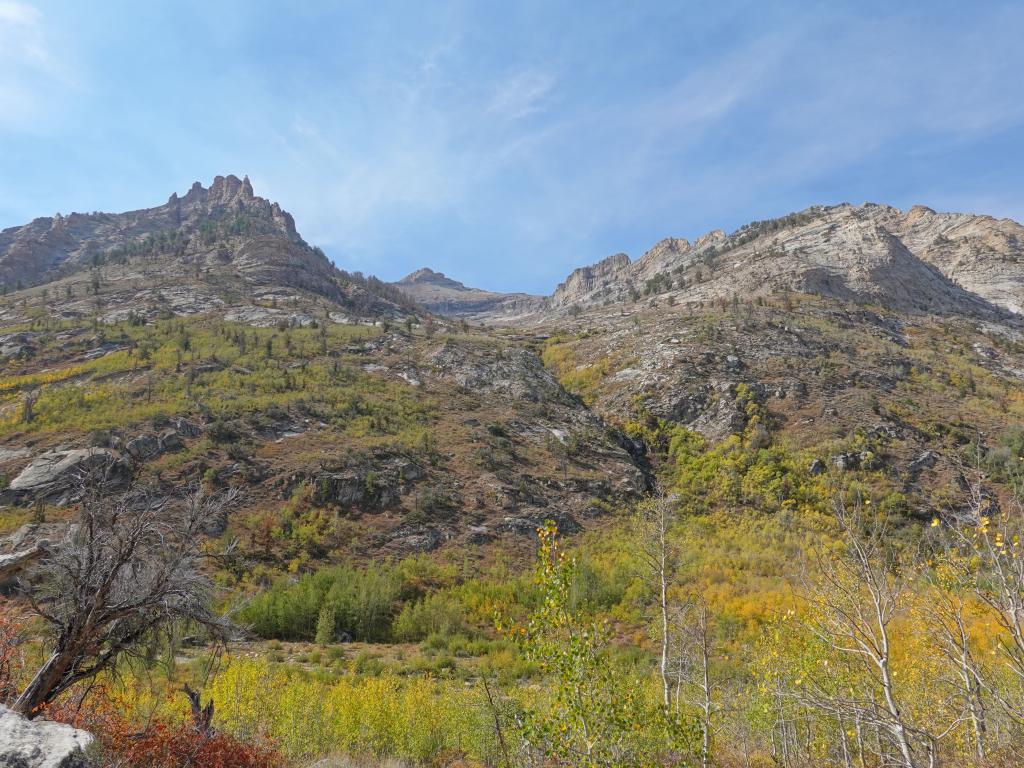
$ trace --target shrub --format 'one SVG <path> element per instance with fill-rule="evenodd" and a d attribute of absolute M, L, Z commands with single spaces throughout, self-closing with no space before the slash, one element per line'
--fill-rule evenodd
<path fill-rule="evenodd" d="M 70 700 L 63 709 L 51 711 L 52 718 L 87 730 L 96 736 L 99 765 L 121 768 L 267 768 L 279 768 L 286 764 L 285 758 L 261 738 L 242 739 L 235 735 L 214 729 L 202 730 L 189 721 L 160 717 L 154 718 L 141 725 L 136 720 L 127 718 L 105 697 L 85 698 L 83 708 L 73 710 Z"/>
<path fill-rule="evenodd" d="M 269 639 L 313 641 L 321 637 L 335 638 L 345 632 L 355 640 L 371 642 L 385 641 L 390 637 L 392 621 L 401 596 L 402 582 L 397 570 L 389 566 L 373 566 L 363 569 L 343 565 L 302 576 L 297 582 L 278 580 L 268 591 L 253 598 L 243 611 L 241 617 L 258 636 Z M 328 624 L 333 615 L 333 628 Z"/>
<path fill-rule="evenodd" d="M 270 768 L 284 765 L 284 758 L 271 748 L 244 742 L 232 735 L 215 731 L 201 733 L 191 723 L 156 720 L 140 729 L 139 724 L 101 707 L 72 719 L 74 725 L 85 728 L 97 736 L 104 765 L 112 765 L 121 768 L 193 768 L 198 765 L 207 768 Z"/>
<path fill-rule="evenodd" d="M 409 642 L 421 641 L 433 634 L 449 637 L 456 634 L 466 632 L 466 625 L 463 608 L 451 594 L 439 592 L 430 595 L 417 602 L 406 604 L 394 622 L 393 633 L 396 639 Z"/>
<path fill-rule="evenodd" d="M 329 605 L 324 605 L 321 609 L 317 622 L 315 639 L 318 644 L 325 645 L 335 642 L 336 612 L 333 606 Z"/>

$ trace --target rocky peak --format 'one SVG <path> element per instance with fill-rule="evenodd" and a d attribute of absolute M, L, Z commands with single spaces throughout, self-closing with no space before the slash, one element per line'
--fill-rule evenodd
<path fill-rule="evenodd" d="M 38 219 L 27 225 L 0 231 L 0 283 L 13 287 L 19 284 L 28 286 L 91 264 L 95 255 L 132 247 L 150 238 L 172 234 L 188 243 L 186 249 L 200 250 L 210 237 L 251 239 L 258 236 L 274 236 L 305 248 L 305 244 L 296 229 L 294 219 L 276 203 L 255 195 L 249 178 L 228 175 L 215 177 L 208 189 L 197 180 L 183 196 L 173 193 L 164 205 L 117 214 L 90 214 L 74 213 Z"/>
<path fill-rule="evenodd" d="M 230 174 L 226 176 L 216 176 L 208 189 L 203 187 L 200 182 L 195 181 L 185 196 L 179 199 L 176 193 L 171 195 L 168 205 L 178 204 L 179 208 L 201 212 L 211 213 L 223 209 L 234 209 L 258 216 L 262 215 L 271 219 L 278 217 L 282 219 L 291 217 L 283 212 L 278 204 L 256 196 L 248 176 L 242 179 Z"/>
<path fill-rule="evenodd" d="M 688 240 L 680 238 L 665 238 L 657 243 L 632 265 L 633 269 L 639 279 L 647 279 L 657 273 L 670 269 L 692 252 L 692 247 Z"/>
<path fill-rule="evenodd" d="M 433 270 L 429 268 L 420 268 L 398 281 L 397 285 L 404 285 L 408 286 L 417 285 L 429 285 L 464 291 L 470 290 L 463 283 L 448 277 L 444 274 Z"/>
<path fill-rule="evenodd" d="M 694 248 L 698 250 L 706 248 L 710 246 L 715 246 L 719 245 L 725 241 L 727 237 L 724 231 L 720 229 L 716 229 L 701 236 L 694 242 Z"/>
<path fill-rule="evenodd" d="M 624 288 L 622 281 L 631 266 L 630 257 L 624 253 L 618 253 L 607 257 L 593 265 L 578 268 L 572 272 L 566 280 L 557 287 L 551 298 L 552 306 L 569 306 L 592 299 L 596 295 L 602 297 L 614 291 L 617 296 Z"/>
<path fill-rule="evenodd" d="M 575 285 L 596 281 L 616 275 L 627 269 L 631 264 L 630 257 L 624 253 L 618 253 L 607 257 L 592 265 L 577 268 L 571 273 L 564 283 L 560 284 L 556 290 L 556 294 L 561 290 L 569 289 Z"/>

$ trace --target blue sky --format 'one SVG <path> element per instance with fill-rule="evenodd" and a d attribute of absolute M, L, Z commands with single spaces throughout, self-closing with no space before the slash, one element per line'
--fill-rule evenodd
<path fill-rule="evenodd" d="M 915 203 L 1024 219 L 1024 4 L 992 2 L 601 2 L 233 2 L 64 2 L 0 0 L 0 228 L 58 212 L 129 209 L 154 205 L 218 174 L 249 174 L 257 192 L 291 210 L 305 239 L 322 246 L 341 267 L 395 279 L 424 264 L 486 289 L 548 292 L 573 268 L 622 250 L 635 258 L 663 236 L 690 237 L 821 203 L 873 201 L 908 207 Z"/>

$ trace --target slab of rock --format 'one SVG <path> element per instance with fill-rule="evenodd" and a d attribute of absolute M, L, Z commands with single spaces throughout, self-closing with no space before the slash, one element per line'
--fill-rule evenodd
<path fill-rule="evenodd" d="M 1 463 L 27 457 L 32 453 L 28 448 L 0 448 L 0 463 Z"/>
<path fill-rule="evenodd" d="M 172 452 L 180 450 L 185 447 L 178 431 L 172 430 L 167 430 L 160 435 L 159 440 L 159 446 L 161 453 Z"/>
<path fill-rule="evenodd" d="M 29 548 L 6 554 L 0 554 L 0 585 L 14 578 L 41 556 L 45 550 L 43 545 L 39 544 Z"/>
<path fill-rule="evenodd" d="M 195 437 L 201 435 L 203 431 L 203 427 L 183 417 L 176 417 L 171 419 L 171 424 L 178 434 L 185 437 Z"/>
<path fill-rule="evenodd" d="M 64 724 L 42 720 L 29 721 L 0 705 L 0 768 L 87 768 L 88 764 L 83 752 L 94 740 L 91 734 Z"/>
<path fill-rule="evenodd" d="M 85 449 L 53 450 L 39 455 L 12 480 L 8 488 L 8 493 L 20 498 L 27 497 L 52 497 L 69 491 L 78 483 L 81 475 L 89 471 L 109 464 L 111 468 L 108 480 L 113 486 L 128 478 L 128 470 L 122 463 L 115 452 L 102 448 L 83 448 Z"/>

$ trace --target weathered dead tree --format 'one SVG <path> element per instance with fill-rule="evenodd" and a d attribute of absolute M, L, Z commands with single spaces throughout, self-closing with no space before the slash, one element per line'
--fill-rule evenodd
<path fill-rule="evenodd" d="M 24 587 L 36 613 L 50 626 L 52 645 L 50 655 L 11 707 L 26 717 L 32 717 L 73 686 L 115 666 L 119 660 L 142 652 L 145 641 L 180 624 L 199 625 L 215 638 L 224 639 L 234 630 L 230 622 L 211 611 L 212 583 L 202 574 L 204 529 L 211 520 L 222 517 L 235 495 L 231 492 L 211 497 L 194 488 L 179 502 L 159 497 L 138 484 L 116 498 L 103 494 L 102 485 L 85 478 L 78 523 L 71 528 L 66 540 L 48 550 L 34 571 L 33 588 Z"/>
<path fill-rule="evenodd" d="M 861 663 L 865 670 L 868 690 L 839 693 L 826 681 L 807 680 L 798 697 L 805 704 L 847 722 L 857 721 L 877 730 L 895 753 L 894 763 L 902 768 L 921 768 L 934 765 L 935 738 L 916 729 L 908 720 L 892 664 L 892 622 L 906 607 L 907 578 L 903 574 L 891 544 L 886 522 L 868 515 L 857 497 L 849 506 L 841 496 L 834 500 L 833 510 L 844 544 L 842 551 L 832 556 L 819 557 L 816 566 L 817 577 L 807 586 L 808 601 L 812 608 L 809 629 L 829 648 L 852 663 Z"/>
<path fill-rule="evenodd" d="M 641 505 L 638 511 L 637 524 L 640 556 L 646 568 L 653 587 L 657 593 L 659 614 L 658 623 L 658 638 L 660 645 L 659 671 L 662 688 L 663 706 L 668 711 L 672 702 L 672 687 L 670 665 L 672 638 L 671 625 L 674 608 L 669 592 L 678 568 L 678 549 L 670 542 L 670 529 L 676 521 L 678 500 L 674 497 L 662 497 Z"/>
<path fill-rule="evenodd" d="M 183 687 L 183 691 L 189 700 L 193 725 L 196 731 L 201 735 L 205 736 L 210 734 L 212 730 L 212 724 L 214 713 L 214 703 L 212 699 L 207 703 L 204 708 L 201 704 L 201 698 L 200 693 L 191 688 L 187 683 Z"/>

